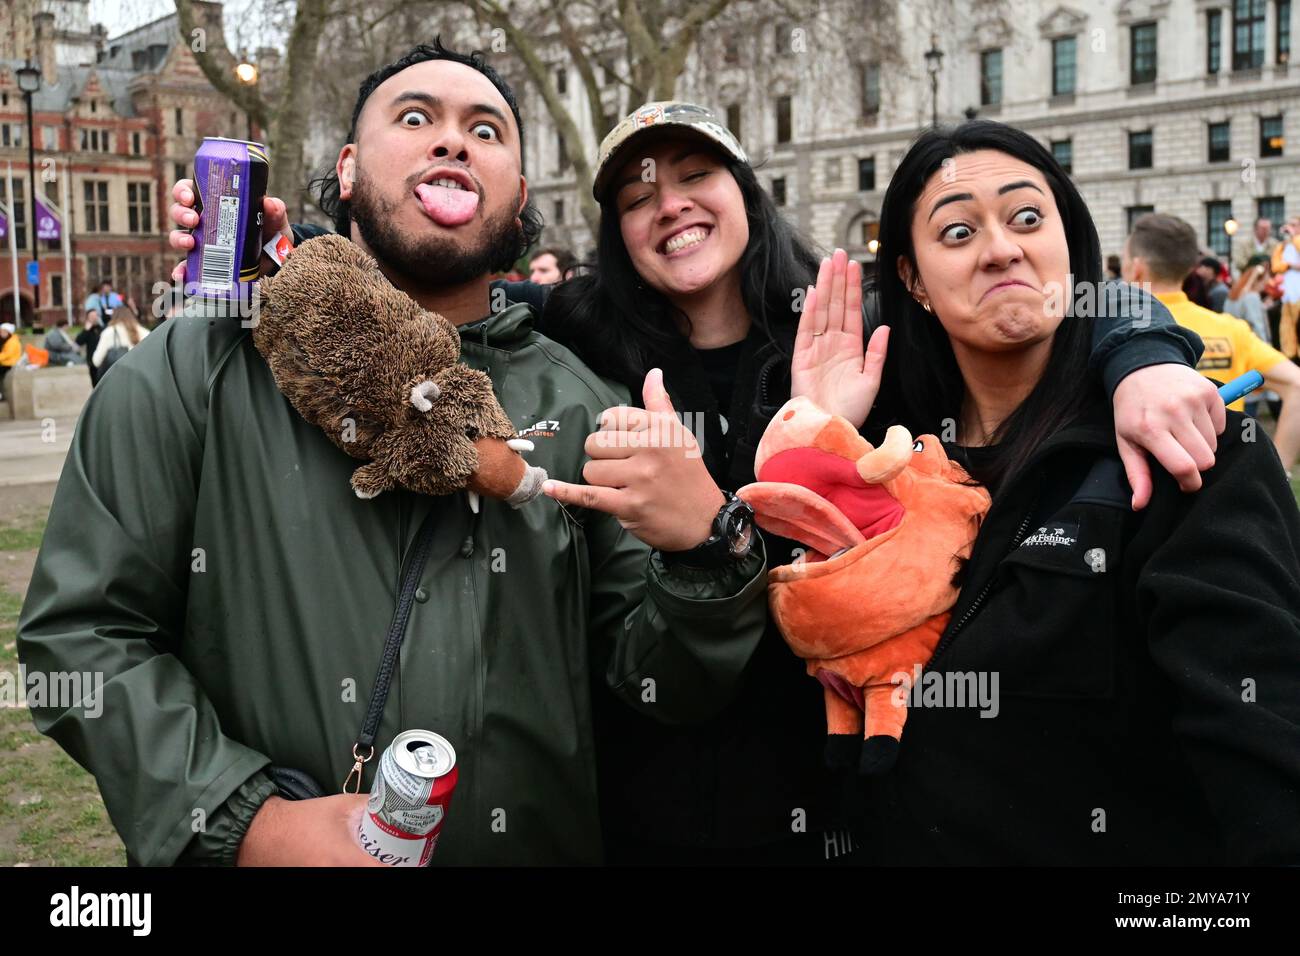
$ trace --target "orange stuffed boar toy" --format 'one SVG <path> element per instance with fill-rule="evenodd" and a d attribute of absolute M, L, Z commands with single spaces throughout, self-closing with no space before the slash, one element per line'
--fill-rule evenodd
<path fill-rule="evenodd" d="M 828 413 L 802 397 L 791 399 L 770 422 L 757 449 L 755 471 L 758 481 L 739 490 L 764 530 L 804 543 L 809 551 L 793 564 L 774 568 L 769 575 L 769 600 L 773 616 L 788 644 L 823 686 L 828 728 L 827 760 L 840 767 L 856 758 L 860 774 L 885 773 L 896 759 L 906 715 L 906 692 L 916 668 L 927 664 L 947 624 L 958 593 L 954 580 L 962 562 L 969 557 L 980 521 L 990 505 L 990 495 L 946 456 L 937 437 L 926 435 L 914 440 L 904 426 L 891 426 L 879 448 L 872 447 L 847 420 Z"/>

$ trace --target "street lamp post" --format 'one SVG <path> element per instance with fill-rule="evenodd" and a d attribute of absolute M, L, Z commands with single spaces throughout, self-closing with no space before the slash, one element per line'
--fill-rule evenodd
<path fill-rule="evenodd" d="M 31 248 L 33 261 L 39 271 L 39 252 L 37 232 L 36 185 L 34 149 L 33 95 L 41 89 L 41 71 L 27 59 L 25 66 L 16 70 L 17 82 L 25 100 L 27 123 L 30 195 L 29 200 L 31 215 Z M 36 322 L 40 306 L 40 288 L 38 271 L 38 281 L 33 287 L 33 326 Z"/>
<path fill-rule="evenodd" d="M 932 97 L 932 126 L 937 127 L 938 123 L 937 116 L 937 105 L 939 74 L 944 54 L 937 46 L 937 36 L 931 33 L 931 47 L 924 55 L 931 83 Z"/>

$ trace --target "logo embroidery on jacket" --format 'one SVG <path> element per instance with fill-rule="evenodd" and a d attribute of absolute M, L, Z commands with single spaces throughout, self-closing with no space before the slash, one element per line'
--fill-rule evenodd
<path fill-rule="evenodd" d="M 528 428 L 520 431 L 518 437 L 522 438 L 541 437 L 554 437 L 560 426 L 559 421 L 549 420 L 541 420 Z"/>
<path fill-rule="evenodd" d="M 1021 547 L 1055 547 L 1062 546 L 1069 547 L 1074 545 L 1077 541 L 1077 528 L 1073 526 L 1065 527 L 1040 527 L 1037 532 L 1027 538 L 1022 542 Z M 1073 536 L 1068 532 L 1074 532 Z"/>

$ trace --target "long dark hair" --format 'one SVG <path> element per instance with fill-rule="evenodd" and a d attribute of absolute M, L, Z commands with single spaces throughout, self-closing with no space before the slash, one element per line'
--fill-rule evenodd
<path fill-rule="evenodd" d="M 998 427 L 977 478 L 995 489 L 1022 468 L 1038 445 L 1079 415 L 1095 395 L 1087 386 L 1091 339 L 1088 319 L 1075 316 L 1075 298 L 1083 289 L 1100 290 L 1102 256 L 1095 226 L 1081 195 L 1051 154 L 1034 138 L 1013 126 L 977 119 L 952 128 L 927 130 L 913 143 L 891 179 L 881 210 L 877 285 L 880 318 L 892 328 L 879 406 L 912 430 L 943 435 L 946 422 L 959 422 L 966 387 L 942 323 L 915 300 L 896 268 L 900 258 L 909 264 L 913 276 L 918 275 L 911 233 L 915 205 L 928 180 L 952 157 L 979 150 L 997 150 L 1041 170 L 1055 198 L 1066 238 L 1073 281 L 1065 317 L 1058 327 L 1043 376 L 1022 404 Z"/>
<path fill-rule="evenodd" d="M 618 210 L 612 196 L 602 201 L 594 270 L 553 288 L 545 308 L 546 333 L 570 346 L 599 374 L 624 383 L 637 398 L 647 370 L 662 363 L 671 377 L 671 361 L 691 347 L 681 328 L 690 321 L 665 296 L 645 284 L 632 263 L 621 234 Z M 739 186 L 748 222 L 749 240 L 739 263 L 742 300 L 754 326 L 787 354 L 791 351 L 799 316 L 795 310 L 797 292 L 815 281 L 819 259 L 778 210 L 749 165 L 729 158 L 724 166 Z"/>

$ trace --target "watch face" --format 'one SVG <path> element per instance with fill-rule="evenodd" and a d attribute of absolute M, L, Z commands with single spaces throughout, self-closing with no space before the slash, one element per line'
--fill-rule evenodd
<path fill-rule="evenodd" d="M 745 509 L 731 515 L 728 524 L 728 545 L 732 555 L 736 557 L 742 557 L 748 553 L 752 545 L 753 535 L 753 524 L 749 511 Z"/>

